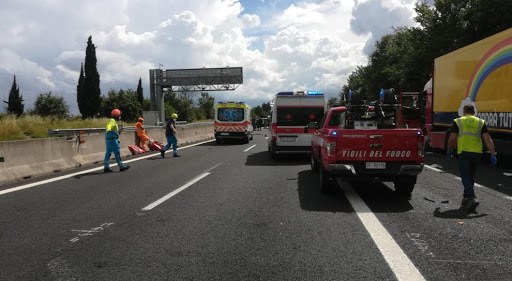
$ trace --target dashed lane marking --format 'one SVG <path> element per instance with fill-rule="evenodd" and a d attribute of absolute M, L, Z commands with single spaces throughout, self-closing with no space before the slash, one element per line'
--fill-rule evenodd
<path fill-rule="evenodd" d="M 244 152 L 246 152 L 255 147 L 257 145 L 253 145 L 243 151 Z"/>
<path fill-rule="evenodd" d="M 218 164 L 207 170 L 207 171 L 193 179 L 177 189 L 171 192 L 159 199 L 154 202 L 143 208 L 142 207 L 142 211 L 149 211 L 166 201 L 179 193 L 197 182 L 209 175 L 210 175 L 210 171 L 214 169 L 222 164 L 222 162 Z"/>

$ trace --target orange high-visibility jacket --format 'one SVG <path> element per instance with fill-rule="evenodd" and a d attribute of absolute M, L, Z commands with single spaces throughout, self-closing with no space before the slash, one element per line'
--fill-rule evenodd
<path fill-rule="evenodd" d="M 149 138 L 146 134 L 146 132 L 142 123 L 141 122 L 137 122 L 135 126 L 135 130 L 137 134 L 137 135 L 141 141 L 145 141 L 149 140 Z"/>

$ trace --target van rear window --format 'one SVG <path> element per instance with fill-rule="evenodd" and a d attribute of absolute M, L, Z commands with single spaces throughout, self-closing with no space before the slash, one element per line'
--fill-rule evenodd
<path fill-rule="evenodd" d="M 230 122 L 237 121 L 243 121 L 244 119 L 244 109 L 242 108 L 218 108 L 217 119 L 220 121 L 226 121 Z"/>
<path fill-rule="evenodd" d="M 311 107 L 307 108 L 293 107 L 278 107 L 276 115 L 277 115 L 277 126 L 306 126 L 310 122 L 320 122 L 324 114 L 324 107 Z"/>

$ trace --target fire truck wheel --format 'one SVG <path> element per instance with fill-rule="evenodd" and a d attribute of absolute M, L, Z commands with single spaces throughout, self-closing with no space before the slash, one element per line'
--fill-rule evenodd
<path fill-rule="evenodd" d="M 330 175 L 330 173 L 321 167 L 319 167 L 319 168 L 320 188 L 321 192 L 325 194 L 332 193 L 334 190 L 334 185 L 333 180 Z"/>
<path fill-rule="evenodd" d="M 318 172 L 319 168 L 319 164 L 317 160 L 315 158 L 313 153 L 311 153 L 310 158 L 310 165 L 313 172 Z"/>
<path fill-rule="evenodd" d="M 275 151 L 274 152 L 272 148 L 269 148 L 270 158 L 273 160 L 277 160 L 277 155 Z"/>
<path fill-rule="evenodd" d="M 410 198 L 412 192 L 416 183 L 417 177 L 415 176 L 409 176 L 407 177 L 402 177 L 397 180 L 394 182 L 395 190 L 399 196 Z"/>

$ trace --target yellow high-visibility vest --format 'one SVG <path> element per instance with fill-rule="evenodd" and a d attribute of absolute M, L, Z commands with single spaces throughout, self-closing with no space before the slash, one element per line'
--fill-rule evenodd
<path fill-rule="evenodd" d="M 472 115 L 468 115 L 455 119 L 455 121 L 459 129 L 457 145 L 457 153 L 466 152 L 482 153 L 482 141 L 481 132 L 485 122 L 484 120 L 479 118 Z"/>
<path fill-rule="evenodd" d="M 106 128 L 106 132 L 112 131 L 117 132 L 118 130 L 118 126 L 116 121 L 114 120 L 116 119 L 111 118 L 107 124 Z"/>

